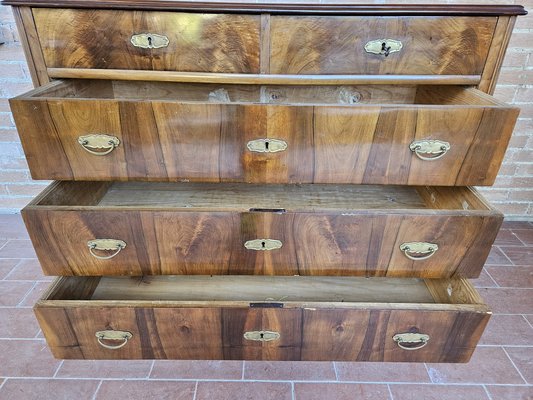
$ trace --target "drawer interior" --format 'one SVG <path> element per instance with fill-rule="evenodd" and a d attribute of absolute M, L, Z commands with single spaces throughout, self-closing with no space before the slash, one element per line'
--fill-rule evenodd
<path fill-rule="evenodd" d="M 107 99 L 141 101 L 145 100 L 156 101 L 172 101 L 198 103 L 222 103 L 283 104 L 290 105 L 313 104 L 355 105 L 376 104 L 462 106 L 503 107 L 504 103 L 474 88 L 459 86 L 393 85 L 294 86 L 276 85 L 196 84 L 161 82 L 104 80 L 65 80 L 54 82 L 20 97 L 56 99 Z"/>
<path fill-rule="evenodd" d="M 223 303 L 239 302 L 254 303 L 316 303 L 320 304 L 335 303 L 390 303 L 455 304 L 483 304 L 482 300 L 468 281 L 461 279 L 427 280 L 408 278 L 314 277 L 292 276 L 288 277 L 272 276 L 169 276 L 120 277 L 61 277 L 42 300 L 138 301 L 166 301 L 196 303 L 212 302 Z"/>
<path fill-rule="evenodd" d="M 391 210 L 464 210 L 485 212 L 494 210 L 474 189 L 467 187 L 424 187 L 361 185 L 321 185 L 317 184 L 297 185 L 275 185 L 188 183 L 130 182 L 74 182 L 58 181 L 49 186 L 45 191 L 32 202 L 29 206 L 42 206 L 65 207 L 71 209 L 103 208 L 168 209 L 188 211 L 223 211 L 236 212 L 259 211 L 281 211 L 316 212 L 348 210 L 382 209 Z"/>

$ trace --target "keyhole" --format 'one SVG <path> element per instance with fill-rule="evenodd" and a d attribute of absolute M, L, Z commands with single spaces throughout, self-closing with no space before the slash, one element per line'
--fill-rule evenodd
<path fill-rule="evenodd" d="M 264 333 L 260 333 L 260 338 L 263 339 L 264 337 Z"/>
<path fill-rule="evenodd" d="M 265 149 L 268 150 L 269 150 L 269 143 L 267 140 L 265 143 Z"/>
<path fill-rule="evenodd" d="M 266 246 L 266 242 L 264 241 L 262 241 L 261 244 L 264 249 Z"/>
<path fill-rule="evenodd" d="M 153 46 L 152 45 L 152 39 L 149 35 L 147 38 L 149 47 Z"/>
<path fill-rule="evenodd" d="M 388 48 L 386 42 L 383 42 L 382 45 L 382 51 L 386 58 L 390 53 L 391 47 L 389 46 Z"/>

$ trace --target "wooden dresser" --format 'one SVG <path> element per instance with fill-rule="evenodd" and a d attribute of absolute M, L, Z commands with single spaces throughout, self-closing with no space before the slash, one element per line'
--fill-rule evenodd
<path fill-rule="evenodd" d="M 491 97 L 516 17 L 526 13 L 520 6 L 209 3 L 168 0 L 5 0 L 3 4 L 12 5 L 36 89 L 10 101 L 33 179 L 56 180 L 22 212 L 44 273 L 59 276 L 34 309 L 51 351 L 58 358 L 113 359 L 204 359 L 468 362 L 492 313 L 466 278 L 478 278 L 503 218 L 471 185 L 493 185 L 519 111 Z"/>

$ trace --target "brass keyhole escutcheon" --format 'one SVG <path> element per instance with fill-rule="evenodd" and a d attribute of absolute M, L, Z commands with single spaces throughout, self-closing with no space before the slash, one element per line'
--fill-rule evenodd
<path fill-rule="evenodd" d="M 257 239 L 253 240 L 250 240 L 244 243 L 244 247 L 249 250 L 262 251 L 269 251 L 279 249 L 281 248 L 283 244 L 281 241 L 274 239 Z"/>

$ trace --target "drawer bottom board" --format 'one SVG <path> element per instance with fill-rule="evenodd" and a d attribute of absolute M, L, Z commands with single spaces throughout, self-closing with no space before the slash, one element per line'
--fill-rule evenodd
<path fill-rule="evenodd" d="M 464 279 L 432 280 L 386 278 L 369 278 L 222 276 L 156 276 L 148 277 L 63 277 L 58 279 L 35 307 L 35 312 L 54 357 L 70 359 L 182 359 L 239 360 L 372 361 L 437 362 L 468 362 L 490 317 L 490 311 L 470 284 Z"/>

